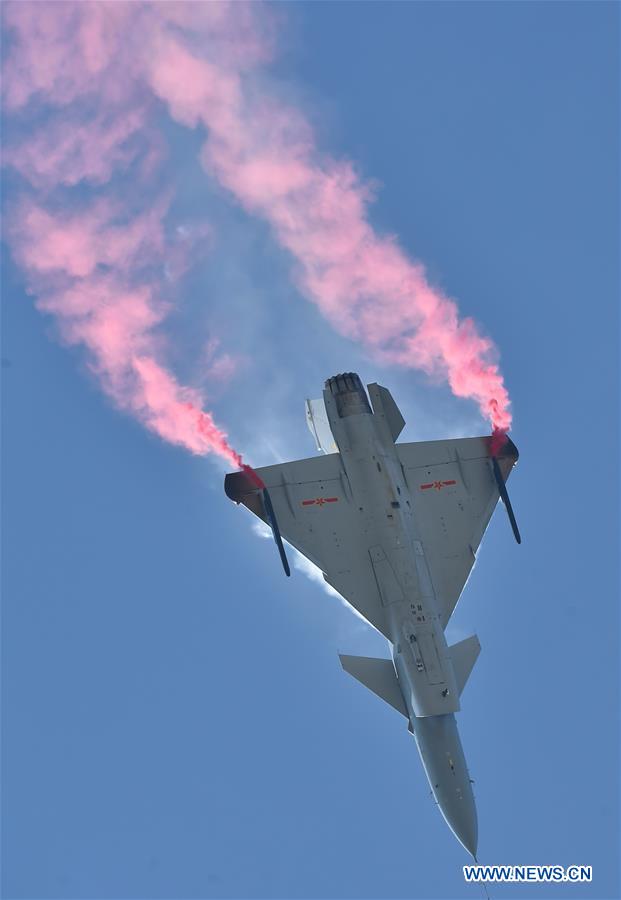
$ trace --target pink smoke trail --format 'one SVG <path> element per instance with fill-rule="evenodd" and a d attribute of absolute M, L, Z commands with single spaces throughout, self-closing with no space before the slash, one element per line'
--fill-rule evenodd
<path fill-rule="evenodd" d="M 460 319 L 456 304 L 428 283 L 423 266 L 408 259 L 393 237 L 378 236 L 367 220 L 368 190 L 358 179 L 351 164 L 334 160 L 318 151 L 309 125 L 299 110 L 284 105 L 246 77 L 197 54 L 171 36 L 159 44 L 159 52 L 152 57 L 146 76 L 156 94 L 167 103 L 172 116 L 188 126 L 204 125 L 209 133 L 201 154 L 205 169 L 225 186 L 247 210 L 268 220 L 281 244 L 290 251 L 299 264 L 298 279 L 302 289 L 341 334 L 359 341 L 382 360 L 445 377 L 455 395 L 474 399 L 496 433 L 495 447 L 511 424 L 509 396 L 498 368 L 492 342 L 478 332 L 472 319 Z"/>
<path fill-rule="evenodd" d="M 228 444 L 225 433 L 216 426 L 211 415 L 201 410 L 201 398 L 198 392 L 180 385 L 158 360 L 161 352 L 155 330 L 169 312 L 168 305 L 158 297 L 157 284 L 133 277 L 154 257 L 167 251 L 162 220 L 166 201 L 157 203 L 147 212 L 119 226 L 114 220 L 120 209 L 107 200 L 94 202 L 86 210 L 51 214 L 31 201 L 23 201 L 14 211 L 9 233 L 15 257 L 28 274 L 31 287 L 38 295 L 37 307 L 58 317 L 63 337 L 68 344 L 81 344 L 90 351 L 90 366 L 105 391 L 118 406 L 134 414 L 143 424 L 166 440 L 183 446 L 197 454 L 214 453 L 239 466 L 240 457 Z"/>
<path fill-rule="evenodd" d="M 230 446 L 225 433 L 202 407 L 203 399 L 197 390 L 180 385 L 163 363 L 164 341 L 158 330 L 170 310 L 170 302 L 163 298 L 165 280 L 162 259 L 173 276 L 183 273 L 191 247 L 167 237 L 165 223 L 171 196 L 153 191 L 153 176 L 162 153 L 161 142 L 151 124 L 154 105 L 132 72 L 133 42 L 120 37 L 124 28 L 136 20 L 136 12 L 128 7 L 25 3 L 11 6 L 4 13 L 13 41 L 5 68 L 5 107 L 12 116 L 35 122 L 45 110 L 45 125 L 28 128 L 26 137 L 8 144 L 3 157 L 29 184 L 11 210 L 7 231 L 13 254 L 25 272 L 40 309 L 56 316 L 65 342 L 87 348 L 90 367 L 107 395 L 163 439 L 198 454 L 215 453 L 236 468 L 244 466 L 240 454 Z M 114 176 L 136 163 L 143 207 L 137 213 Z M 67 190 L 77 185 L 91 187 L 86 199 Z"/>
<path fill-rule="evenodd" d="M 510 426 L 509 400 L 491 341 L 479 333 L 472 319 L 460 319 L 456 304 L 428 282 L 422 265 L 409 259 L 393 237 L 378 235 L 368 221 L 369 190 L 358 178 L 350 162 L 336 161 L 318 150 L 310 125 L 300 111 L 279 101 L 258 68 L 269 59 L 274 41 L 271 12 L 256 4 L 233 3 L 9 4 L 5 17 L 13 38 L 5 68 L 5 104 L 10 111 L 23 112 L 44 101 L 56 113 L 55 128 L 48 124 L 8 153 L 8 162 L 39 191 L 76 183 L 105 184 L 115 170 L 139 161 L 144 180 L 162 152 L 156 137 L 157 100 L 165 104 L 172 117 L 189 128 L 205 127 L 207 134 L 202 153 L 203 166 L 246 210 L 267 220 L 281 243 L 297 262 L 296 277 L 301 288 L 338 332 L 360 343 L 381 360 L 446 378 L 455 396 L 473 398 L 494 429 L 496 447 Z M 152 331 L 165 314 L 151 284 L 143 285 L 138 297 L 131 292 L 145 243 L 140 244 L 141 219 L 116 230 L 95 206 L 85 213 L 84 231 L 93 238 L 82 247 L 79 220 L 66 241 L 44 243 L 37 249 L 20 224 L 27 213 L 22 210 L 13 233 L 13 250 L 31 276 L 43 276 L 43 305 L 65 320 L 68 338 L 90 347 L 101 382 L 111 396 L 161 435 L 198 453 L 218 446 L 224 455 L 233 451 L 195 416 L 200 401 L 156 362 L 161 351 Z M 84 322 L 71 313 L 71 295 L 85 286 L 116 311 L 105 316 L 90 309 Z M 162 212 L 151 219 L 150 248 L 163 247 Z M 65 276 L 60 289 L 45 265 Z M 116 353 L 124 353 L 122 366 L 107 345 L 112 334 Z M 96 114 L 85 118 L 84 106 L 96 100 Z M 97 261 L 84 274 L 83 252 Z M 127 302 L 110 302 L 112 292 Z M 52 214 L 39 206 L 39 215 Z"/>

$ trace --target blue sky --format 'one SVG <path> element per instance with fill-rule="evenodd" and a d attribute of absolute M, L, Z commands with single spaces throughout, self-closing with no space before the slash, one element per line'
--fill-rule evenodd
<path fill-rule="evenodd" d="M 300 571 L 284 579 L 272 544 L 254 537 L 248 515 L 224 499 L 221 465 L 166 445 L 112 407 L 89 374 L 81 351 L 60 346 L 52 321 L 38 313 L 6 249 L 3 279 L 3 627 L 2 632 L 3 896 L 14 898 L 480 898 L 480 887 L 464 885 L 460 866 L 469 860 L 435 809 L 415 747 L 400 718 L 342 673 L 336 652 L 384 653 L 383 641 Z M 279 7 L 284 20 L 277 76 L 311 115 L 325 150 L 355 159 L 362 173 L 380 185 L 371 216 L 377 228 L 397 233 L 403 245 L 496 341 L 515 410 L 513 436 L 522 456 L 509 486 L 525 543 L 516 547 L 501 509 L 495 517 L 449 631 L 458 636 L 477 631 L 483 648 L 457 717 L 477 799 L 482 862 L 593 864 L 591 886 L 495 886 L 492 897 L 613 898 L 619 896 L 618 331 L 618 6 L 604 3 L 298 4 Z M 196 160 L 201 137 L 165 121 L 180 210 L 186 217 L 206 206 L 218 225 L 215 250 L 184 279 L 184 307 L 174 320 L 181 375 L 192 377 L 192 336 L 218 334 L 226 348 L 249 360 L 240 375 L 211 399 L 218 419 L 258 465 L 314 452 L 304 420 L 303 398 L 319 395 L 325 377 L 349 368 L 390 388 L 407 418 L 404 441 L 486 432 L 474 406 L 420 375 L 380 367 L 333 331 L 294 289 L 288 255 L 276 247 L 267 227 L 245 215 L 207 181 Z"/>

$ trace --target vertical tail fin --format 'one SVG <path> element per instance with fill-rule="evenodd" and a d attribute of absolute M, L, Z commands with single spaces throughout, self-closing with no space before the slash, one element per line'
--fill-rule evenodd
<path fill-rule="evenodd" d="M 389 390 L 375 383 L 367 385 L 375 416 L 384 421 L 393 442 L 395 442 L 401 433 L 405 425 L 405 421 L 400 411 Z"/>

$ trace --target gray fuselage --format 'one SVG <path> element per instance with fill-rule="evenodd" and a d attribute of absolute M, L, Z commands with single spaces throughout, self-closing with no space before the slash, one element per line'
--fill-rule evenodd
<path fill-rule="evenodd" d="M 421 759 L 435 799 L 445 819 L 462 845 L 474 856 L 477 848 L 477 815 L 471 784 L 454 714 L 460 708 L 456 677 L 439 615 L 439 608 L 417 523 L 417 502 L 406 482 L 393 440 L 382 418 L 372 413 L 363 386 L 340 376 L 327 382 L 324 398 L 332 432 L 340 453 L 354 503 L 363 522 L 363 530 L 387 621 L 392 658 Z"/>

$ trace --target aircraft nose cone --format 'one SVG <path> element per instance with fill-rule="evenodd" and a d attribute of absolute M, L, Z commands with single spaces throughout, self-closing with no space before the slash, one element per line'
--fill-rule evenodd
<path fill-rule="evenodd" d="M 434 794 L 442 815 L 456 837 L 471 856 L 476 856 L 478 840 L 478 823 L 476 807 L 470 783 L 464 766 L 461 779 L 457 777 L 458 773 L 454 773 L 434 785 Z"/>
<path fill-rule="evenodd" d="M 471 856 L 475 857 L 477 852 L 478 838 L 478 825 L 475 805 L 466 802 L 458 800 L 447 808 L 441 806 L 442 812 L 449 826 L 461 844 Z"/>
<path fill-rule="evenodd" d="M 445 716 L 426 717 L 414 720 L 414 728 L 421 755 L 432 790 L 443 817 L 457 838 L 470 855 L 475 856 L 477 851 L 478 835 L 478 827 L 476 807 L 468 772 L 454 716 Z"/>

